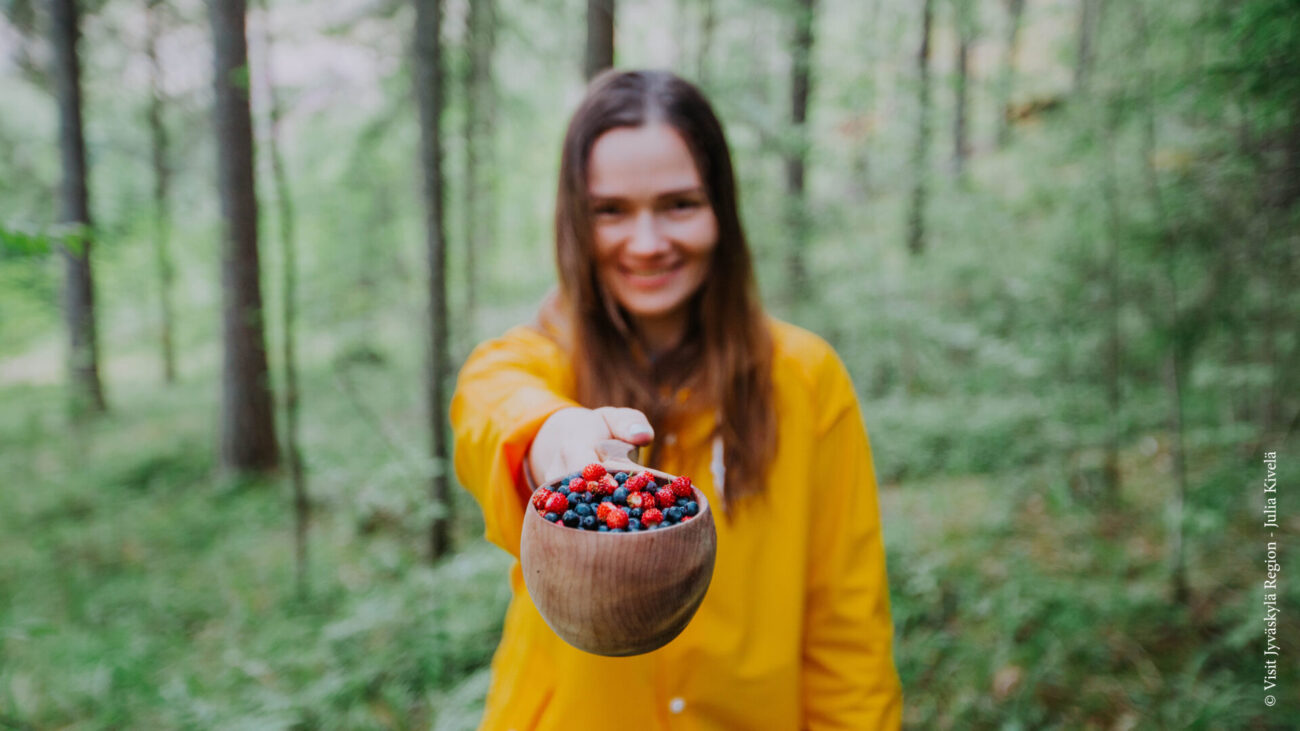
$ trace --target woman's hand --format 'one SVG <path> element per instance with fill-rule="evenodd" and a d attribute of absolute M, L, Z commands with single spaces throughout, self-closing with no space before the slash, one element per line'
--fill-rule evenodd
<path fill-rule="evenodd" d="M 599 442 L 615 439 L 639 446 L 649 444 L 654 438 L 653 430 L 644 414 L 638 410 L 627 408 L 603 407 L 597 409 L 573 408 L 561 409 L 553 414 L 545 421 L 535 437 L 528 456 L 528 462 L 534 484 L 540 485 L 559 476 L 580 470 L 589 463 L 600 461 L 596 448 Z"/>

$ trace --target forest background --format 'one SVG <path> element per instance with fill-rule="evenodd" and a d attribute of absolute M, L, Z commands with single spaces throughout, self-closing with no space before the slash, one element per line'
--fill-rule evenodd
<path fill-rule="evenodd" d="M 1300 515 L 1290 500 L 1300 425 L 1300 5 L 1292 0 L 620 0 L 268 0 L 247 8 L 237 0 L 0 0 L 0 50 L 0 728 L 474 728 L 508 597 L 506 554 L 483 542 L 481 516 L 446 468 L 445 397 L 473 344 L 527 318 L 554 280 L 551 222 L 560 137 L 590 73 L 604 66 L 671 68 L 702 85 L 728 128 L 764 297 L 773 313 L 825 335 L 842 354 L 858 386 L 876 457 L 908 728 L 1293 728 L 1300 715 L 1298 581 L 1289 577 Z M 1281 673 L 1267 686 L 1268 552 L 1277 556 Z M 1277 493 L 1265 492 L 1272 453 Z"/>

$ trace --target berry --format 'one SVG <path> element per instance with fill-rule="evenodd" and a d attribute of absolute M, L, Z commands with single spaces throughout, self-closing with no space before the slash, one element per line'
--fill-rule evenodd
<path fill-rule="evenodd" d="M 606 474 L 605 468 L 600 463 L 591 463 L 584 467 L 582 471 L 582 477 L 586 480 L 593 481 L 598 480 Z"/>
<path fill-rule="evenodd" d="M 687 501 L 683 508 L 685 511 L 687 516 L 694 516 L 699 512 L 699 507 L 697 503 L 693 501 Z"/>
<path fill-rule="evenodd" d="M 655 492 L 655 496 L 657 503 L 660 508 L 665 508 L 672 507 L 675 503 L 677 499 L 675 494 L 668 487 L 662 487 Z"/>
<path fill-rule="evenodd" d="M 586 481 L 586 485 L 590 493 L 603 496 L 611 494 L 612 490 L 602 481 L 594 480 Z"/>
<path fill-rule="evenodd" d="M 676 506 L 685 508 L 687 503 L 690 502 L 687 498 L 677 498 L 674 503 Z"/>
<path fill-rule="evenodd" d="M 555 491 L 556 493 L 567 496 L 570 492 L 570 489 L 566 486 L 562 485 L 557 487 Z"/>
<path fill-rule="evenodd" d="M 606 519 L 606 523 L 612 530 L 626 528 L 629 521 L 628 513 L 620 508 L 613 508 Z"/>
<path fill-rule="evenodd" d="M 562 513 L 568 509 L 568 498 L 563 494 L 557 492 L 550 495 L 547 499 L 544 505 L 544 510 L 549 513 Z"/>
<path fill-rule="evenodd" d="M 608 532 L 609 530 L 608 526 L 603 523 L 599 523 L 597 527 L 597 532 Z"/>
<path fill-rule="evenodd" d="M 557 522 L 560 516 L 553 512 L 548 512 L 542 517 L 549 522 Z"/>
<path fill-rule="evenodd" d="M 629 518 L 628 529 L 631 532 L 639 531 L 643 529 L 642 525 L 640 521 L 634 518 Z"/>
<path fill-rule="evenodd" d="M 643 511 L 639 508 L 633 508 L 628 511 L 630 519 L 639 519 L 642 517 Z"/>
<path fill-rule="evenodd" d="M 562 520 L 565 526 L 570 527 L 578 527 L 580 522 L 580 518 L 577 513 L 572 510 L 568 510 L 562 514 Z"/>
<path fill-rule="evenodd" d="M 585 503 L 581 503 L 574 508 L 574 512 L 580 517 L 592 516 L 594 512 L 590 505 Z"/>
<path fill-rule="evenodd" d="M 662 512 L 658 509 L 654 508 L 650 508 L 643 513 L 641 517 L 642 522 L 647 525 L 654 525 L 662 522 L 664 517 Z"/>
<path fill-rule="evenodd" d="M 689 477 L 682 476 L 674 479 L 670 485 L 671 490 L 679 497 L 690 497 L 692 494 L 692 484 Z"/>
<path fill-rule="evenodd" d="M 675 506 L 663 511 L 665 519 L 671 522 L 679 522 L 682 518 L 684 514 L 682 509 Z"/>
<path fill-rule="evenodd" d="M 593 515 L 585 515 L 580 520 L 580 527 L 585 530 L 595 530 L 598 524 L 597 518 Z"/>
<path fill-rule="evenodd" d="M 588 491 L 585 481 L 580 478 L 575 478 L 567 482 L 567 486 L 570 491 L 576 493 L 584 493 Z"/>
<path fill-rule="evenodd" d="M 631 491 L 640 491 L 653 482 L 652 477 L 647 473 L 643 472 L 629 477 L 625 485 L 631 493 Z"/>
<path fill-rule="evenodd" d="M 615 529 L 610 529 L 609 532 L 614 533 L 622 533 L 627 532 L 625 529 L 621 528 L 613 528 Z"/>
<path fill-rule="evenodd" d="M 583 504 L 583 496 L 577 493 L 570 493 L 567 498 L 569 509 L 574 509 L 578 505 Z"/>
<path fill-rule="evenodd" d="M 613 498 L 609 495 L 605 495 L 600 498 L 599 503 L 613 503 Z"/>
<path fill-rule="evenodd" d="M 646 508 L 654 506 L 655 500 L 653 496 L 646 492 L 636 492 L 627 496 L 627 503 L 630 507 L 639 508 Z"/>
<path fill-rule="evenodd" d="M 615 481 L 621 485 L 627 480 L 629 476 L 626 472 L 619 472 L 614 475 Z"/>
<path fill-rule="evenodd" d="M 604 522 L 606 521 L 609 515 L 615 508 L 614 504 L 611 502 L 603 502 L 598 505 L 595 515 L 599 521 Z"/>
<path fill-rule="evenodd" d="M 546 503 L 552 493 L 551 491 L 544 488 L 541 488 L 532 494 L 531 503 L 537 510 L 543 510 Z"/>
<path fill-rule="evenodd" d="M 625 505 L 629 496 L 629 491 L 624 487 L 619 487 L 613 491 L 612 496 L 615 503 L 621 505 Z"/>
<path fill-rule="evenodd" d="M 686 522 L 692 519 L 694 517 L 691 515 L 684 515 L 681 520 L 682 523 Z"/>
<path fill-rule="evenodd" d="M 611 491 L 620 486 L 616 479 L 611 475 L 607 474 L 598 480 L 608 487 Z"/>

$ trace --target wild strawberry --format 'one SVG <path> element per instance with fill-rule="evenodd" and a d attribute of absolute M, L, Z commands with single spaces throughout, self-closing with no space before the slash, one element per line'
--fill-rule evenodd
<path fill-rule="evenodd" d="M 597 480 L 589 480 L 585 483 L 587 489 L 594 494 L 598 496 L 604 496 L 612 493 L 612 489 L 607 486 L 603 481 Z"/>
<path fill-rule="evenodd" d="M 620 486 L 620 485 L 614 477 L 608 473 L 598 480 L 612 491 Z"/>
<path fill-rule="evenodd" d="M 633 492 L 627 496 L 627 505 L 631 508 L 638 508 L 643 509 L 654 506 L 654 498 L 649 493 L 643 492 Z"/>
<path fill-rule="evenodd" d="M 590 481 L 595 480 L 599 480 L 607 473 L 603 465 L 596 463 L 591 463 L 584 467 L 582 471 L 582 478 Z"/>
<path fill-rule="evenodd" d="M 691 481 L 689 477 L 679 476 L 673 480 L 669 487 L 678 497 L 689 497 L 693 494 Z"/>
<path fill-rule="evenodd" d="M 655 508 L 651 508 L 644 511 L 641 518 L 641 522 L 647 526 L 648 526 L 662 522 L 664 516 L 661 511 Z"/>
<path fill-rule="evenodd" d="M 629 518 L 628 513 L 621 508 L 613 507 L 606 519 L 606 523 L 611 530 L 621 528 L 626 529 L 629 522 Z"/>
<path fill-rule="evenodd" d="M 610 514 L 616 507 L 613 503 L 598 503 L 595 514 L 598 521 L 605 522 Z"/>
<path fill-rule="evenodd" d="M 665 508 L 672 507 L 677 499 L 675 494 L 669 487 L 663 487 L 658 489 L 655 493 L 656 502 L 660 508 Z"/>
<path fill-rule="evenodd" d="M 544 506 L 545 512 L 561 514 L 568 510 L 568 501 L 567 497 L 558 493 L 551 493 L 547 499 Z"/>
<path fill-rule="evenodd" d="M 531 499 L 531 504 L 537 509 L 545 512 L 544 508 L 548 499 L 553 493 L 545 488 L 541 488 L 534 492 Z"/>
<path fill-rule="evenodd" d="M 586 481 L 581 478 L 574 478 L 568 482 L 568 487 L 570 491 L 580 493 L 585 492 L 588 490 Z"/>
<path fill-rule="evenodd" d="M 652 477 L 647 473 L 643 472 L 632 476 L 623 484 L 630 492 L 640 491 L 653 482 Z"/>

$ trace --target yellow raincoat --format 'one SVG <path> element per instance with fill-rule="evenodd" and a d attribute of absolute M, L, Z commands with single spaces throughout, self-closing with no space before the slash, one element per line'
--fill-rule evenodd
<path fill-rule="evenodd" d="M 807 331 L 771 319 L 775 350 L 773 379 L 779 441 L 764 494 L 748 499 L 732 515 L 716 514 L 717 554 L 711 586 L 695 617 L 679 637 L 658 651 L 628 658 L 605 658 L 571 648 L 548 628 L 528 596 L 517 559 L 510 574 L 513 595 L 498 648 L 482 728 L 491 731 L 650 729 L 699 730 L 894 729 L 900 726 L 901 692 L 892 657 L 892 627 L 873 463 L 857 400 L 846 369 L 827 343 Z M 576 405 L 568 354 L 537 329 L 518 327 L 476 348 L 461 372 L 451 407 L 457 475 L 483 508 L 487 538 L 518 558 L 527 490 L 521 463 L 539 427 L 555 410 Z M 714 505 L 718 505 L 713 413 L 700 413 L 676 433 L 656 433 L 662 470 L 690 476 Z"/>

